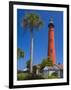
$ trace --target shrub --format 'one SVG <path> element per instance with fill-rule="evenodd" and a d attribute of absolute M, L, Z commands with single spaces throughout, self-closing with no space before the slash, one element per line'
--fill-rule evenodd
<path fill-rule="evenodd" d="M 54 72 L 50 75 L 54 76 L 58 77 L 58 76 L 57 72 Z"/>

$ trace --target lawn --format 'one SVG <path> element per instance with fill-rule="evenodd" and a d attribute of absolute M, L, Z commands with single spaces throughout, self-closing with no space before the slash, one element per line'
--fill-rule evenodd
<path fill-rule="evenodd" d="M 24 73 L 22 72 L 17 74 L 17 79 L 20 80 L 25 80 L 25 79 L 28 74 L 29 73 Z"/>
<path fill-rule="evenodd" d="M 41 75 L 32 74 L 25 72 L 27 73 L 22 72 L 20 73 L 18 73 L 17 76 L 17 80 L 28 80 L 41 79 L 46 79 Z"/>
<path fill-rule="evenodd" d="M 41 75 L 31 74 L 27 72 L 21 72 L 17 74 L 17 80 L 30 80 L 43 79 L 55 79 L 59 78 L 55 75 L 48 75 L 50 76 L 46 75 L 46 76 L 42 74 Z"/>

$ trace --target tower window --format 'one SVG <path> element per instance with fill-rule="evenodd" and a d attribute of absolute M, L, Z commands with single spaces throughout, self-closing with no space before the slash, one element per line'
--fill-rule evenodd
<path fill-rule="evenodd" d="M 53 51 L 51 48 L 50 50 L 51 54 Z"/>
<path fill-rule="evenodd" d="M 50 43 L 51 42 L 54 40 L 50 39 Z"/>

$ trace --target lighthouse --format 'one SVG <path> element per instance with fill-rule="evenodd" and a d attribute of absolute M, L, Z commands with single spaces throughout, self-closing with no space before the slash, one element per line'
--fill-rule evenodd
<path fill-rule="evenodd" d="M 50 57 L 52 61 L 53 65 L 54 64 L 56 63 L 56 59 L 55 48 L 55 44 L 54 31 L 55 31 L 54 28 L 55 27 L 54 24 L 52 16 L 49 21 L 48 28 L 48 57 Z"/>

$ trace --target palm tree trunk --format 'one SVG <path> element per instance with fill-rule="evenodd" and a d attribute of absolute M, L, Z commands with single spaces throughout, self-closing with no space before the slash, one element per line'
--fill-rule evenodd
<path fill-rule="evenodd" d="M 33 60 L 33 31 L 31 30 L 30 34 L 31 32 L 30 36 L 31 34 L 30 46 L 30 73 L 34 72 L 33 71 L 33 64 L 32 66 Z"/>

